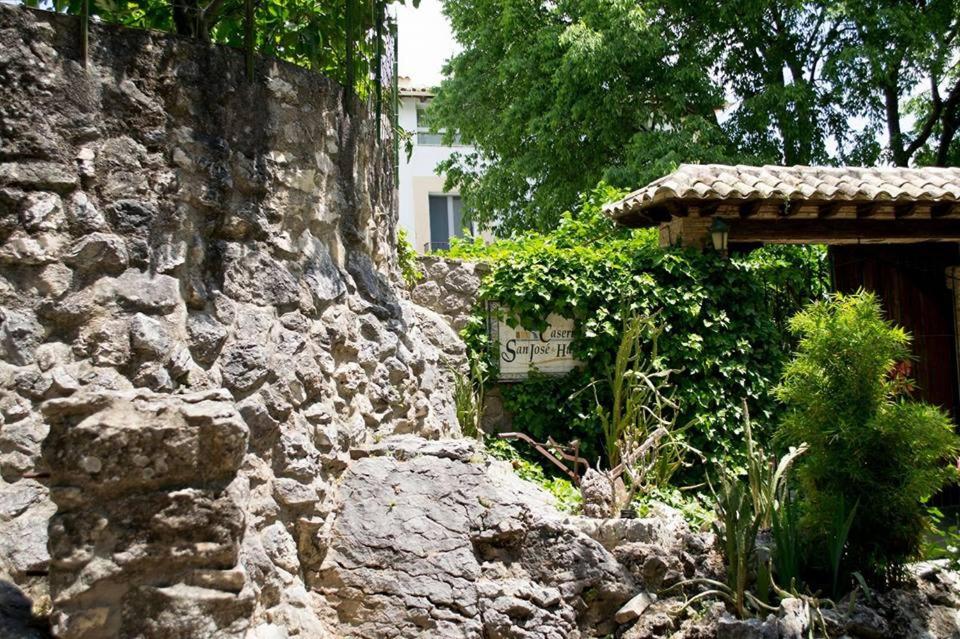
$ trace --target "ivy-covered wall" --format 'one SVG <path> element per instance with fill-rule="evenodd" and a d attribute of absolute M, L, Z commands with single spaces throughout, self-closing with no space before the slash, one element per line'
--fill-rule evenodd
<path fill-rule="evenodd" d="M 617 229 L 601 212 L 601 204 L 618 194 L 609 189 L 598 189 L 575 218 L 568 214 L 551 234 L 531 234 L 489 245 L 461 243 L 454 246 L 448 256 L 488 262 L 491 271 L 480 288 L 478 306 L 463 334 L 476 361 L 495 379 L 496 358 L 486 333 L 482 308 L 484 300 L 496 300 L 515 314 L 510 319 L 532 329 L 541 328 L 550 312 L 575 319 L 574 354 L 587 365 L 560 378 L 534 374 L 524 382 L 500 386 L 505 409 L 514 415 L 513 427 L 541 440 L 551 436 L 559 442 L 579 438 L 588 456 L 600 455 L 600 430 L 595 401 L 606 402 L 608 372 L 618 345 L 624 318 L 632 314 L 655 315 L 665 329 L 658 346 L 664 365 L 680 371 L 673 376 L 681 409 L 680 425 L 690 423 L 688 441 L 712 461 L 736 460 L 742 448 L 743 401 L 744 397 L 761 433 L 773 423 L 777 408 L 770 392 L 780 378 L 782 363 L 794 346 L 786 330 L 787 319 L 810 299 L 822 296 L 830 287 L 826 252 L 819 247 L 768 247 L 726 257 L 713 253 L 659 248 L 655 231 Z M 596 385 L 597 397 L 585 388 L 594 380 L 604 380 Z"/>

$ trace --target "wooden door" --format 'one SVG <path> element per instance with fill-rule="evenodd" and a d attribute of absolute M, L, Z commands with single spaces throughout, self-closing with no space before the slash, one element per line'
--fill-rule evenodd
<path fill-rule="evenodd" d="M 954 315 L 954 293 L 947 285 L 946 267 L 960 264 L 960 252 L 956 243 L 921 243 L 917 244 L 843 245 L 830 247 L 835 285 L 840 292 L 853 292 L 862 288 L 878 293 L 889 318 L 912 333 L 915 360 L 912 375 L 918 384 L 919 397 L 947 409 L 956 421 L 960 413 Z"/>

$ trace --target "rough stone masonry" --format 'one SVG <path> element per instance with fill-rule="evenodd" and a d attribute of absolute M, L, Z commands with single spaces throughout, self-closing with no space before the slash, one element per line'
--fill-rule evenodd
<path fill-rule="evenodd" d="M 452 398 L 452 370 L 464 366 L 463 345 L 439 314 L 405 300 L 397 285 L 390 133 L 374 131 L 372 117 L 347 114 L 338 85 L 291 66 L 260 59 L 254 82 L 246 82 L 241 53 L 154 33 L 93 26 L 89 67 L 78 63 L 79 23 L 73 18 L 0 4 L 0 637 L 78 639 L 205 639 L 362 638 L 573 639 L 616 634 L 626 639 L 805 638 L 811 614 L 801 599 L 787 599 L 769 619 L 735 620 L 718 604 L 680 618 L 681 593 L 657 600 L 654 592 L 694 576 L 713 575 L 709 535 L 691 532 L 677 512 L 658 507 L 650 519 L 606 520 L 561 515 L 547 496 L 459 435 Z M 916 570 L 917 587 L 822 613 L 833 637 L 960 637 L 960 575 L 933 565 Z M 477 278 L 446 274 L 443 283 L 466 292 Z"/>
<path fill-rule="evenodd" d="M 0 4 L 0 636 L 46 636 L 48 629 L 11 620 L 31 608 L 49 614 L 54 635 L 71 639 L 125 637 L 575 637 L 609 625 L 614 611 L 631 594 L 632 578 L 607 550 L 557 514 L 546 499 L 469 445 L 441 438 L 459 435 L 452 399 L 452 371 L 464 365 L 463 345 L 440 316 L 403 298 L 397 286 L 390 131 L 377 132 L 372 116 L 347 114 L 340 86 L 296 67 L 258 59 L 255 82 L 246 81 L 241 53 L 155 33 L 92 25 L 89 65 L 80 64 L 77 19 Z"/>
<path fill-rule="evenodd" d="M 332 481 L 349 465 L 349 450 L 375 437 L 407 432 L 432 437 L 458 432 L 449 389 L 450 371 L 462 362 L 463 345 L 435 314 L 399 298 L 393 285 L 394 221 L 390 138 L 378 143 L 371 116 L 347 116 L 337 84 L 280 62 L 258 61 L 256 83 L 246 82 L 239 53 L 143 31 L 94 26 L 89 68 L 78 63 L 79 32 L 75 18 L 0 6 L 0 427 L 0 568 L 5 578 L 35 597 L 43 597 L 48 567 L 56 633 L 62 636 L 218 636 L 274 618 L 290 634 L 317 635 L 323 608 L 304 584 L 324 559 L 325 522 L 336 506 Z M 155 632 L 144 626 L 146 611 L 178 611 L 186 605 L 209 612 L 208 631 Z"/>

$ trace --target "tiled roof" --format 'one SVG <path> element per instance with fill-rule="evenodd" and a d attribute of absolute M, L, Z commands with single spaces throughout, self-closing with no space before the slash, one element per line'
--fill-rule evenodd
<path fill-rule="evenodd" d="M 960 202 L 960 168 L 881 168 L 784 166 L 705 165 L 683 164 L 676 171 L 630 194 L 620 201 L 606 206 L 607 213 L 615 218 L 640 215 L 647 210 L 665 206 L 671 201 L 693 204 L 697 201 L 740 201 L 781 200 L 819 202 L 837 201 L 853 203 Z"/>

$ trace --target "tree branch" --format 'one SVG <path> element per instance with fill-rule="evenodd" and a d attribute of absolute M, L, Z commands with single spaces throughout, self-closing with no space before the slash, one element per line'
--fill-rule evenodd
<path fill-rule="evenodd" d="M 942 109 L 941 128 L 941 133 L 938 145 L 936 160 L 936 166 L 946 166 L 950 148 L 960 122 L 960 79 L 959 77 L 948 96 L 946 103 Z"/>
<path fill-rule="evenodd" d="M 905 155 L 908 160 L 924 145 L 930 136 L 936 123 L 940 118 L 943 107 L 943 103 L 939 91 L 938 85 L 935 77 L 931 74 L 931 110 L 918 135 L 907 147 L 905 151 Z"/>
<path fill-rule="evenodd" d="M 840 37 L 844 32 L 848 30 L 848 26 L 842 26 L 838 23 L 834 23 L 820 44 L 816 51 L 810 64 L 810 69 L 809 73 L 811 82 L 816 78 L 816 71 L 825 53 L 827 48 L 835 39 Z"/>
<path fill-rule="evenodd" d="M 786 30 L 782 18 L 778 12 L 775 7 L 771 7 L 771 14 L 773 19 L 774 25 L 774 30 L 779 34 L 783 34 Z"/>
<path fill-rule="evenodd" d="M 826 18 L 826 11 L 825 9 L 818 13 L 817 21 L 803 45 L 802 51 L 808 51 L 813 47 L 816 37 Z M 829 39 L 836 25 L 834 23 L 823 42 L 826 43 Z M 817 64 L 814 63 L 814 69 Z M 821 51 L 823 46 L 826 44 L 822 44 Z"/>
<path fill-rule="evenodd" d="M 214 18 L 224 3 L 224 0 L 212 0 L 208 5 L 201 10 L 201 19 L 206 22 Z"/>

